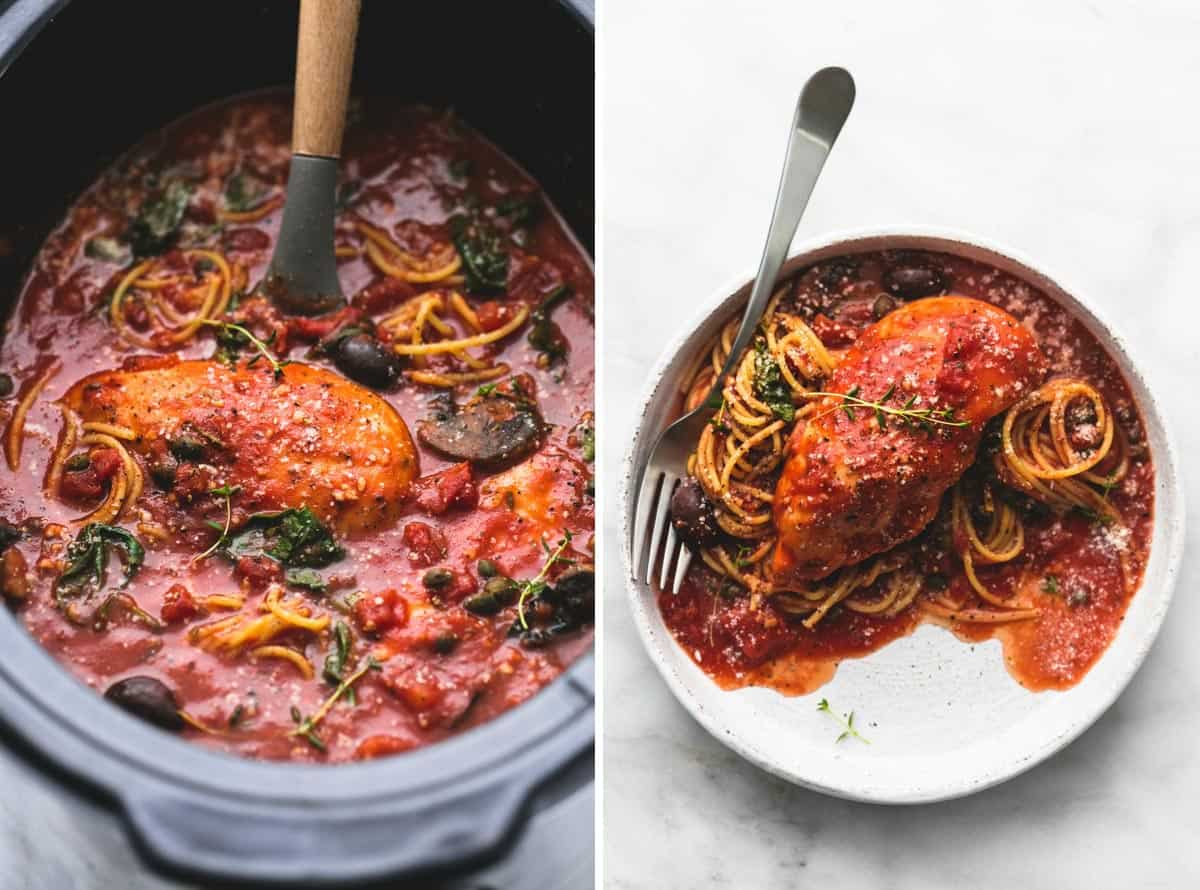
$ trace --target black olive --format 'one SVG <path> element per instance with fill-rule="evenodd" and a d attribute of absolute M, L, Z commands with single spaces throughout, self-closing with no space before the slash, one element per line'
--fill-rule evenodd
<path fill-rule="evenodd" d="M 9 374 L 0 373 L 0 398 L 6 398 L 12 395 L 15 389 L 14 383 L 12 378 Z"/>
<path fill-rule="evenodd" d="M 434 590 L 440 590 L 448 586 L 453 581 L 454 577 L 452 570 L 444 568 L 432 568 L 425 572 L 423 579 L 423 584 L 427 589 Z"/>
<path fill-rule="evenodd" d="M 355 381 L 376 389 L 384 389 L 392 385 L 398 377 L 399 369 L 396 356 L 375 338 L 367 334 L 360 333 L 339 340 L 334 357 L 334 363 L 345 375 Z"/>
<path fill-rule="evenodd" d="M 697 481 L 689 477 L 682 481 L 675 491 L 671 499 L 671 516 L 674 527 L 683 540 L 694 549 L 712 545 L 719 539 L 720 531 L 716 518 L 716 511 Z"/>
<path fill-rule="evenodd" d="M 121 680 L 109 687 L 105 694 L 105 698 L 128 712 L 164 729 L 171 731 L 181 731 L 185 724 L 179 713 L 179 707 L 173 692 L 159 680 L 148 676 L 135 676 Z"/>
<path fill-rule="evenodd" d="M 884 274 L 884 284 L 891 294 L 904 300 L 913 300 L 945 291 L 946 283 L 942 273 L 938 270 L 927 266 L 912 264 L 894 266 Z"/>
<path fill-rule="evenodd" d="M 499 575 L 499 569 L 494 561 L 486 559 L 480 559 L 477 564 L 477 571 L 480 576 L 486 578 L 491 578 Z"/>
<path fill-rule="evenodd" d="M 462 405 L 439 406 L 430 417 L 418 423 L 418 436 L 423 443 L 453 459 L 470 461 L 489 467 L 500 466 L 523 457 L 536 449 L 543 428 L 540 416 L 530 404 L 499 396 L 487 396 Z"/>
<path fill-rule="evenodd" d="M 872 314 L 875 321 L 878 321 L 891 312 L 897 307 L 897 300 L 890 295 L 885 293 L 880 293 L 875 299 L 872 305 Z"/>
<path fill-rule="evenodd" d="M 561 609 L 567 612 L 565 616 L 572 626 L 591 621 L 594 615 L 594 593 L 595 579 L 593 566 L 575 566 L 562 574 L 554 583 L 554 590 Z"/>
<path fill-rule="evenodd" d="M 457 647 L 459 640 L 457 636 L 450 632 L 444 632 L 433 640 L 433 648 L 436 653 L 444 655 L 450 654 Z"/>
<path fill-rule="evenodd" d="M 21 538 L 22 534 L 20 529 L 0 520 L 0 552 Z"/>

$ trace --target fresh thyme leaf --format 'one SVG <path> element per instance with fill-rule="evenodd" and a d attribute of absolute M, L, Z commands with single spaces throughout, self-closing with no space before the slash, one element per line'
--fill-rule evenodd
<path fill-rule="evenodd" d="M 574 536 L 568 531 L 564 531 L 564 536 L 559 542 L 556 548 L 552 552 L 543 538 L 542 545 L 548 554 L 547 558 L 538 574 L 532 579 L 521 583 L 517 606 L 519 623 L 524 630 L 529 628 L 525 613 L 525 605 L 528 600 L 537 596 L 547 588 L 546 578 L 552 566 L 559 562 Z"/>
<path fill-rule="evenodd" d="M 302 737 L 314 747 L 322 751 L 326 750 L 324 743 L 314 731 L 336 702 L 351 691 L 355 683 L 370 670 L 382 670 L 382 663 L 373 656 L 367 656 L 359 665 L 353 673 L 341 680 L 337 687 L 325 700 L 313 715 L 302 719 L 298 708 L 292 706 L 292 718 L 298 725 L 290 734 L 294 736 Z"/>
<path fill-rule="evenodd" d="M 493 383 L 489 383 L 480 386 L 477 390 L 476 395 L 482 397 L 488 397 L 494 394 L 497 389 L 497 384 Z"/>
<path fill-rule="evenodd" d="M 192 559 L 193 563 L 200 562 L 228 544 L 232 520 L 232 511 L 231 504 L 232 498 L 241 491 L 241 486 L 231 486 L 227 484 L 210 490 L 211 495 L 224 498 L 226 517 L 223 527 L 211 522 L 207 523 L 221 533 L 207 550 Z"/>
<path fill-rule="evenodd" d="M 229 322 L 224 322 L 206 318 L 200 320 L 201 324 L 217 328 L 228 334 L 232 332 L 242 337 L 257 350 L 258 354 L 247 363 L 247 367 L 253 366 L 260 358 L 264 358 L 270 364 L 276 380 L 282 379 L 284 368 L 292 362 L 288 360 L 279 360 L 270 349 L 268 344 L 274 340 L 274 334 L 265 342 L 256 337 L 253 333 L 242 325 Z M 218 339 L 218 355 L 226 345 Z"/>
<path fill-rule="evenodd" d="M 328 682 L 336 686 L 342 682 L 346 663 L 350 655 L 352 643 L 352 638 L 350 629 L 346 622 L 339 620 L 334 624 L 334 647 L 324 661 L 323 675 Z"/>
<path fill-rule="evenodd" d="M 968 422 L 957 418 L 955 407 L 940 409 L 925 408 L 917 409 L 918 396 L 914 395 L 901 407 L 895 407 L 885 404 L 895 395 L 895 384 L 891 386 L 878 401 L 862 398 L 857 384 L 845 393 L 815 391 L 804 393 L 807 398 L 829 397 L 842 400 L 833 410 L 843 410 L 850 420 L 856 420 L 856 408 L 873 412 L 879 431 L 887 431 L 887 417 L 895 419 L 900 426 L 916 425 L 928 431 L 935 426 L 957 428 L 970 426 Z"/>
<path fill-rule="evenodd" d="M 817 709 L 820 712 L 828 713 L 842 725 L 843 730 L 834 743 L 839 743 L 850 737 L 856 738 L 866 744 L 870 744 L 869 740 L 860 734 L 854 726 L 854 712 L 852 711 L 845 717 L 840 717 L 832 708 L 826 698 L 822 698 L 818 704 Z"/>

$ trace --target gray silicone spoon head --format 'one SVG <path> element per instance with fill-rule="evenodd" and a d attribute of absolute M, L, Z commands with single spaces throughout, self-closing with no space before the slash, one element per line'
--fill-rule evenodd
<path fill-rule="evenodd" d="M 293 148 L 282 224 L 263 289 L 273 302 L 289 314 L 319 315 L 344 305 L 334 249 L 334 228 L 338 167 L 347 106 L 360 0 L 302 0 L 300 9 L 293 131 Z"/>

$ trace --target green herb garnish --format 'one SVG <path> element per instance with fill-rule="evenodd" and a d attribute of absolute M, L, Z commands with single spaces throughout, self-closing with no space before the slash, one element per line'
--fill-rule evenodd
<path fill-rule="evenodd" d="M 218 497 L 224 498 L 226 518 L 223 526 L 210 522 L 209 526 L 220 532 L 218 537 L 207 550 L 192 559 L 193 563 L 200 562 L 221 548 L 227 545 L 231 528 L 232 516 L 231 499 L 241 491 L 241 486 L 231 486 L 227 484 L 210 490 L 209 494 Z"/>
<path fill-rule="evenodd" d="M 589 463 L 594 462 L 595 456 L 595 432 L 593 427 L 585 427 L 581 433 L 582 443 L 581 454 L 584 460 Z"/>
<path fill-rule="evenodd" d="M 144 201 L 129 227 L 127 237 L 135 255 L 139 257 L 154 256 L 162 253 L 169 248 L 176 237 L 189 201 L 191 188 L 181 180 L 172 179 L 167 184 L 163 192 L 157 199 Z"/>
<path fill-rule="evenodd" d="M 55 598 L 61 604 L 65 597 L 79 595 L 89 588 L 101 589 L 105 584 L 109 548 L 115 548 L 123 554 L 124 567 L 121 587 L 126 587 L 144 563 L 145 553 L 144 548 L 133 534 L 121 527 L 95 523 L 83 527 L 76 538 L 67 549 L 67 566 L 56 581 L 54 587 Z"/>
<path fill-rule="evenodd" d="M 247 367 L 251 367 L 262 357 L 270 364 L 276 380 L 282 379 L 284 368 L 292 362 L 288 360 L 279 360 L 268 347 L 275 339 L 274 331 L 267 341 L 260 340 L 250 330 L 239 324 L 208 319 L 200 319 L 202 324 L 219 329 L 225 336 L 224 341 L 218 333 L 218 359 L 232 362 L 230 356 L 222 351 L 231 348 L 234 342 L 231 335 L 238 335 L 255 348 L 258 354 L 247 363 Z M 237 356 L 235 351 L 232 356 Z"/>
<path fill-rule="evenodd" d="M 568 346 L 562 335 L 555 327 L 551 319 L 551 313 L 555 306 L 570 296 L 570 290 L 565 285 L 561 285 L 545 297 L 537 307 L 530 314 L 530 330 L 527 338 L 529 343 L 545 357 L 541 360 L 547 365 L 566 357 Z"/>
<path fill-rule="evenodd" d="M 234 560 L 244 556 L 267 556 L 278 561 L 286 567 L 321 568 L 344 557 L 345 551 L 334 539 L 332 533 L 308 507 L 275 512 L 254 514 L 238 533 L 229 539 L 224 549 Z"/>
<path fill-rule="evenodd" d="M 572 533 L 564 530 L 564 536 L 553 551 L 543 540 L 542 545 L 548 556 L 539 572 L 534 578 L 520 583 L 520 592 L 517 603 L 519 623 L 524 630 L 529 627 L 525 614 L 525 605 L 528 599 L 535 598 L 547 588 L 546 578 L 552 566 L 559 562 L 571 562 L 562 556 L 572 539 Z"/>
<path fill-rule="evenodd" d="M 887 429 L 887 417 L 892 417 L 900 427 L 913 425 L 930 431 L 934 426 L 959 428 L 969 426 L 969 422 L 957 418 L 953 407 L 941 409 L 917 408 L 921 398 L 914 393 L 903 405 L 888 405 L 894 396 L 896 388 L 894 384 L 877 400 L 861 398 L 859 385 L 855 385 L 845 393 L 837 393 L 818 391 L 804 393 L 808 398 L 829 397 L 841 399 L 842 403 L 835 410 L 844 411 L 849 419 L 855 420 L 857 410 L 866 410 L 874 413 L 878 427 L 882 431 Z"/>
<path fill-rule="evenodd" d="M 1058 595 L 1060 592 L 1059 582 L 1056 575 L 1051 574 L 1044 577 L 1041 587 L 1042 591 L 1052 595 Z"/>
<path fill-rule="evenodd" d="M 754 343 L 755 353 L 753 384 L 755 395 L 768 406 L 776 417 L 786 422 L 795 420 L 795 407 L 792 401 L 792 391 L 783 378 L 778 364 L 770 353 L 764 340 L 758 339 Z"/>
<path fill-rule="evenodd" d="M 453 242 L 461 257 L 468 290 L 474 293 L 488 293 L 503 290 L 507 284 L 509 265 L 509 256 L 500 234 L 489 224 L 475 215 L 460 214 L 451 218 L 449 224 Z"/>
<path fill-rule="evenodd" d="M 327 749 L 315 731 L 317 727 L 337 701 L 349 692 L 354 685 L 369 670 L 382 670 L 382 664 L 373 656 L 368 656 L 366 660 L 351 674 L 340 682 L 334 691 L 311 716 L 302 719 L 299 710 L 293 706 L 292 711 L 292 718 L 298 725 L 290 734 L 304 739 L 313 747 L 323 752 Z"/>
<path fill-rule="evenodd" d="M 854 726 L 854 712 L 852 711 L 844 718 L 834 712 L 827 700 L 828 699 L 822 698 L 817 706 L 817 710 L 829 714 L 837 720 L 844 728 L 843 732 L 837 737 L 836 742 L 839 743 L 850 737 L 856 738 L 866 744 L 870 744 L 869 740 L 862 736 Z"/>

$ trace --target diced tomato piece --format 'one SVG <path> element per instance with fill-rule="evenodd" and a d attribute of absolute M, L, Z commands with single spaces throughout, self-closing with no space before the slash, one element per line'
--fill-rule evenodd
<path fill-rule="evenodd" d="M 461 462 L 433 475 L 422 477 L 413 483 L 417 506 L 422 510 L 432 515 L 439 515 L 448 511 L 451 507 L 460 506 L 469 508 L 475 506 L 478 501 L 478 493 L 469 462 Z"/>
<path fill-rule="evenodd" d="M 339 329 L 356 322 L 361 318 L 362 312 L 359 308 L 347 307 L 336 312 L 318 318 L 298 317 L 293 317 L 288 320 L 289 332 L 299 339 L 309 341 L 319 340 L 329 336 Z"/>
<path fill-rule="evenodd" d="M 66 497 L 81 500 L 94 500 L 102 496 L 107 489 L 109 480 L 115 475 L 121 464 L 121 459 L 115 449 L 105 448 L 95 450 L 90 454 L 88 466 L 84 469 L 63 474 L 60 490 Z"/>
<path fill-rule="evenodd" d="M 160 613 L 163 622 L 168 624 L 181 623 L 193 618 L 199 613 L 199 609 L 190 591 L 184 586 L 180 584 L 174 584 L 165 592 Z"/>
<path fill-rule="evenodd" d="M 277 561 L 266 556 L 242 556 L 236 563 L 235 574 L 247 580 L 254 589 L 263 589 L 272 583 L 282 583 L 285 577 L 282 565 Z"/>
<path fill-rule="evenodd" d="M 265 250 L 271 245 L 270 237 L 260 229 L 248 227 L 243 227 L 230 230 L 224 234 L 224 243 L 228 251 L 250 252 Z"/>
<path fill-rule="evenodd" d="M 512 309 L 510 305 L 493 300 L 489 300 L 482 303 L 476 307 L 476 314 L 481 327 L 485 331 L 492 331 L 504 326 L 512 317 Z"/>
<path fill-rule="evenodd" d="M 447 552 L 447 541 L 442 532 L 423 522 L 410 522 L 405 527 L 403 533 L 404 544 L 409 548 L 409 557 L 411 562 L 418 567 L 430 567 L 444 558 Z"/>
<path fill-rule="evenodd" d="M 403 626 L 408 620 L 408 603 L 395 589 L 387 589 L 380 592 L 362 594 L 354 604 L 353 613 L 355 620 L 363 632 L 373 634 L 382 633 L 391 628 Z"/>
<path fill-rule="evenodd" d="M 823 314 L 817 314 L 810 323 L 810 327 L 817 336 L 826 347 L 836 349 L 844 348 L 852 344 L 857 338 L 857 332 L 855 328 L 834 320 Z"/>
<path fill-rule="evenodd" d="M 387 734 L 378 734 L 367 737 L 355 749 L 355 759 L 363 760 L 376 758 L 404 752 L 412 749 L 418 745 L 418 741 Z"/>
<path fill-rule="evenodd" d="M 387 276 L 369 285 L 355 295 L 350 302 L 352 306 L 366 313 L 373 314 L 390 309 L 415 296 L 416 290 L 411 284 L 403 280 Z"/>

